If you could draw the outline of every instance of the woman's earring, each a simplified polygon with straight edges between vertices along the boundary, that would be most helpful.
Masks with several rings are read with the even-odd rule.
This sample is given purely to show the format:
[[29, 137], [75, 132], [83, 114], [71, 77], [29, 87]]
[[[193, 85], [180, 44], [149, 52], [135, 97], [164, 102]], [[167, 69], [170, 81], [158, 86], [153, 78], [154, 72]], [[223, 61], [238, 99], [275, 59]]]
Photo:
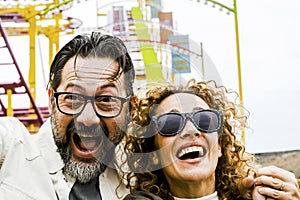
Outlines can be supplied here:
[[153, 152], [152, 161], [153, 161], [153, 165], [158, 165], [159, 163], [159, 159], [157, 153], [158, 152]]

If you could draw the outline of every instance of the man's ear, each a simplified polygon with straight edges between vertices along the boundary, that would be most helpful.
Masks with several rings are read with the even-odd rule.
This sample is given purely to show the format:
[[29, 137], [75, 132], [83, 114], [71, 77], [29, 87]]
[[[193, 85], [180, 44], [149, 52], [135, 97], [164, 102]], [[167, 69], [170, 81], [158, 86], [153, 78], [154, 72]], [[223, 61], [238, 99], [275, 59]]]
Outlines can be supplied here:
[[52, 107], [51, 98], [55, 98], [53, 96], [54, 92], [52, 88], [49, 88], [48, 91], [48, 105], [50, 112], [52, 109]]

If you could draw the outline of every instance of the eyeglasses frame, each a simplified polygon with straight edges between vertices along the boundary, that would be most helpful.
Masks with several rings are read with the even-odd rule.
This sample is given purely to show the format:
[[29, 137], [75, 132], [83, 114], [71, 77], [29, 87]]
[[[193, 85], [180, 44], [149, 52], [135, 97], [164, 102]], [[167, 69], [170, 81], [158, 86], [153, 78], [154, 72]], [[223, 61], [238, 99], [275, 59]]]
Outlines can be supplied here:
[[[162, 136], [169, 137], [174, 136], [180, 134], [186, 125], [187, 121], [187, 119], [191, 119], [190, 120], [197, 129], [198, 130], [205, 133], [211, 133], [216, 132], [219, 134], [220, 134], [222, 129], [223, 123], [223, 114], [221, 110], [215, 109], [202, 109], [196, 111], [185, 113], [174, 112], [170, 112], [159, 115], [155, 115], [151, 117], [152, 121], [155, 123], [158, 133]], [[158, 129], [158, 119], [163, 116], [168, 114], [172, 114], [181, 115], [179, 116], [183, 117], [183, 122], [184, 122], [180, 129], [176, 132], [172, 134], [167, 134], [161, 133]], [[215, 113], [216, 113], [218, 117], [218, 126], [216, 129], [209, 131], [204, 130], [195, 123], [192, 117], [193, 117], [194, 114], [198, 112], [204, 112], [207, 111]]]
[[[130, 96], [124, 98], [124, 97], [113, 96], [109, 95], [104, 95], [90, 96], [78, 93], [68, 92], [54, 92], [53, 96], [56, 98], [56, 105], [59, 111], [64, 114], [72, 116], [73, 115], [80, 115], [84, 109], [87, 104], [87, 102], [89, 99], [95, 112], [98, 117], [107, 118], [114, 118], [120, 115], [121, 111], [123, 108], [123, 104], [129, 100], [130, 100]], [[83, 97], [84, 101], [84, 105], [81, 110], [80, 112], [72, 114], [68, 113], [65, 112], [61, 110], [59, 105], [58, 98], [60, 94], [74, 94]], [[101, 97], [112, 97], [120, 100], [121, 102], [121, 104], [119, 112], [117, 114], [110, 116], [103, 116], [99, 114], [98, 113], [95, 107], [95, 99]]]

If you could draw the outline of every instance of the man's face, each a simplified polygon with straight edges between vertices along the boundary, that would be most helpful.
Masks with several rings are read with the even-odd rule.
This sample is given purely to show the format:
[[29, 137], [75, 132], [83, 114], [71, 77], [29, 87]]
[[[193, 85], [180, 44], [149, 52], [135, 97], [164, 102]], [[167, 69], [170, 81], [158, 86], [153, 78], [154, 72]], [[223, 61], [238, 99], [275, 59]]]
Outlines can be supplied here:
[[[113, 118], [108, 118], [98, 117], [94, 109], [96, 107], [89, 99], [81, 112], [75, 115], [69, 115], [61, 113], [58, 109], [56, 99], [52, 101], [50, 106], [52, 111], [51, 120], [55, 141], [58, 147], [58, 150], [61, 155], [65, 165], [64, 171], [65, 175], [75, 178], [82, 182], [87, 182], [98, 175], [103, 172], [112, 159], [115, 147], [121, 140], [127, 127], [128, 121], [128, 101], [124, 103], [119, 115]], [[56, 91], [49, 89], [49, 98], [55, 92], [68, 92], [86, 95], [87, 96], [93, 96], [106, 95], [126, 98], [126, 93], [123, 73], [116, 81], [111, 79], [118, 69], [118, 63], [109, 58], [84, 58], [78, 57], [76, 60], [76, 66], [74, 69], [74, 58], [70, 59], [63, 68], [61, 82]], [[67, 105], [66, 101], [76, 102], [77, 98], [67, 96], [67, 98], [59, 98], [59, 105], [61, 109], [63, 105]], [[75, 108], [77, 106], [74, 104], [71, 108]], [[103, 100], [105, 106], [107, 100]]]

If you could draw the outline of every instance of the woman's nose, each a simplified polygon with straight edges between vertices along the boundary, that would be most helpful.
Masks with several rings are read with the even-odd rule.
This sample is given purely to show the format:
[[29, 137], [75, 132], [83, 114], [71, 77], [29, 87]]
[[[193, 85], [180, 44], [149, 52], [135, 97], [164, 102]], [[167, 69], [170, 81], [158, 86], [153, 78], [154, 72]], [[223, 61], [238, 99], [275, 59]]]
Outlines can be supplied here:
[[195, 126], [190, 119], [187, 119], [187, 121], [183, 129], [180, 134], [180, 137], [186, 138], [189, 137], [196, 137], [201, 135], [201, 133]]

